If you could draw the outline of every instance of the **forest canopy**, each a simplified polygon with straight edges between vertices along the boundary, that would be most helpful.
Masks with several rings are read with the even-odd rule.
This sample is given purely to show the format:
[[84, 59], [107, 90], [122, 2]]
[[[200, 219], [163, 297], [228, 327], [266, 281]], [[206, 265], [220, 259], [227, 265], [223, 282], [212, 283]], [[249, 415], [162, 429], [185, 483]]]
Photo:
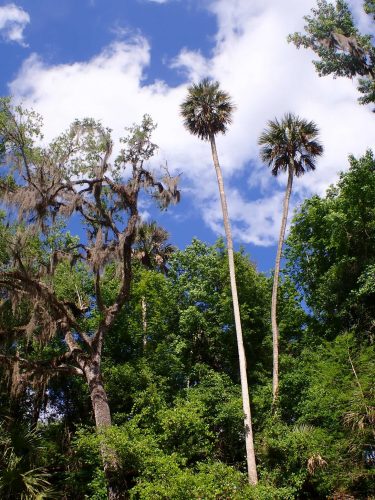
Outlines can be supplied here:
[[[375, 227], [374, 222], [375, 160], [371, 150], [360, 158], [350, 158], [350, 168], [324, 196], [307, 199], [295, 215], [287, 242], [286, 264], [279, 290], [280, 368], [280, 402], [275, 414], [271, 404], [271, 336], [269, 306], [272, 284], [242, 252], [235, 255], [245, 346], [249, 360], [248, 378], [252, 389], [254, 432], [260, 481], [257, 487], [247, 485], [244, 462], [241, 398], [225, 245], [220, 241], [212, 247], [196, 239], [184, 251], [170, 247], [166, 233], [155, 224], [139, 224], [135, 200], [139, 189], [147, 189], [163, 206], [177, 195], [176, 180], [165, 174], [163, 183], [147, 170], [146, 162], [155, 147], [151, 142], [152, 122], [147, 116], [141, 125], [133, 127], [109, 177], [110, 132], [91, 120], [77, 123], [45, 150], [33, 138], [39, 134], [39, 117], [3, 101], [1, 125], [4, 164], [1, 185], [3, 204], [0, 245], [2, 297], [0, 317], [1, 329], [1, 380], [2, 422], [0, 486], [3, 498], [15, 498], [19, 495], [57, 492], [65, 498], [106, 498], [108, 479], [132, 498], [294, 498], [304, 495], [318, 499], [341, 490], [365, 498], [372, 490], [374, 465], [373, 429], [374, 423], [374, 305]], [[73, 235], [67, 221], [74, 211], [80, 214], [83, 231]], [[130, 176], [120, 184], [120, 167], [129, 164]], [[130, 288], [124, 288], [124, 276], [131, 272]]]

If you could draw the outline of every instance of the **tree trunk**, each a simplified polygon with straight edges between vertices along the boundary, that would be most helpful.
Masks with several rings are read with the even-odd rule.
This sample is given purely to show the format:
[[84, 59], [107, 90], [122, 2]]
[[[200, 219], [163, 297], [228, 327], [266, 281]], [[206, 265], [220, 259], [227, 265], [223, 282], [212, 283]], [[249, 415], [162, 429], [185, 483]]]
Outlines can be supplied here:
[[[91, 401], [95, 419], [96, 429], [99, 433], [111, 426], [111, 415], [106, 392], [102, 380], [100, 366], [100, 360], [95, 360], [83, 367], [89, 388]], [[122, 500], [124, 497], [119, 488], [117, 474], [118, 464], [116, 452], [107, 447], [103, 441], [100, 448], [104, 470], [107, 482], [108, 494], [108, 500]]]
[[141, 302], [142, 317], [143, 337], [143, 349], [146, 349], [147, 343], [147, 305], [146, 298], [142, 295]]
[[92, 362], [85, 370], [85, 373], [89, 387], [90, 395], [95, 419], [95, 423], [98, 430], [105, 429], [111, 425], [111, 416], [106, 393], [101, 376], [99, 363]]
[[257, 475], [251, 416], [248, 384], [247, 377], [246, 359], [244, 347], [236, 282], [232, 238], [227, 206], [223, 180], [217, 153], [216, 144], [214, 135], [210, 135], [210, 140], [213, 160], [217, 177], [224, 223], [227, 245], [229, 269], [234, 314], [239, 360], [242, 397], [244, 417], [245, 437], [248, 475], [249, 483], [253, 484], [257, 484], [258, 480]]
[[288, 179], [283, 206], [283, 212], [275, 264], [271, 309], [271, 317], [273, 340], [273, 401], [272, 405], [274, 409], [277, 404], [279, 389], [279, 335], [277, 321], [277, 300], [279, 277], [281, 256], [285, 233], [288, 214], [289, 203], [292, 189], [293, 177], [293, 166], [289, 168], [288, 175]]

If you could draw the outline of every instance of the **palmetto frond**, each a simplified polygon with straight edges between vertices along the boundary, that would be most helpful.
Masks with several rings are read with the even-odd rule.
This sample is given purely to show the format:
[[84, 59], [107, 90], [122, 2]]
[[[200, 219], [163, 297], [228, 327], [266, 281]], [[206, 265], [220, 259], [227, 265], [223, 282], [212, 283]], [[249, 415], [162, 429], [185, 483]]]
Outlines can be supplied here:
[[188, 96], [181, 105], [181, 114], [184, 120], [184, 124], [189, 132], [203, 140], [207, 140], [213, 135], [226, 132], [228, 126], [231, 122], [231, 115], [235, 108], [230, 98], [229, 94], [219, 88], [219, 83], [210, 81], [209, 79], [203, 79], [199, 84], [194, 84], [188, 88]]
[[4, 428], [0, 426], [1, 437], [0, 440], [0, 498], [4, 500], [11, 500], [15, 499], [26, 500], [37, 500], [57, 498], [50, 486], [49, 479], [49, 475], [46, 469], [36, 466], [39, 459], [39, 452], [42, 448], [39, 434], [35, 431], [25, 431], [21, 429], [15, 434], [10, 435]]
[[137, 229], [137, 234], [133, 252], [134, 257], [138, 259], [144, 266], [150, 269], [159, 268], [161, 271], [166, 272], [166, 263], [176, 249], [172, 245], [167, 243], [169, 236], [168, 232], [157, 224], [157, 223], [153, 221], [149, 223], [145, 222], [140, 224]]
[[323, 147], [317, 139], [319, 132], [317, 125], [312, 121], [305, 120], [291, 113], [287, 113], [281, 120], [275, 119], [268, 122], [268, 126], [261, 135], [258, 142], [262, 147], [260, 153], [261, 159], [270, 166], [272, 167], [272, 174], [276, 176], [281, 172], [285, 171], [293, 166], [293, 174], [299, 176], [310, 170], [316, 170], [315, 158], [322, 155], [323, 151]]

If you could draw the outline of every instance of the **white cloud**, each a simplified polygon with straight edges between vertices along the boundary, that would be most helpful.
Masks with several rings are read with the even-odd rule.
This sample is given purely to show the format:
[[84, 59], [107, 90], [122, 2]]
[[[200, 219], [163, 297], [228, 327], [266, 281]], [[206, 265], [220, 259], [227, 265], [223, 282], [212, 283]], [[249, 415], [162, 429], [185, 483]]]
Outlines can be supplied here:
[[23, 33], [25, 28], [30, 21], [30, 15], [20, 7], [12, 3], [0, 7], [0, 31], [5, 40], [14, 42], [18, 43], [23, 46], [26, 46], [24, 39]]
[[[45, 116], [47, 137], [51, 138], [64, 128], [76, 117], [91, 116], [102, 119], [119, 136], [126, 125], [139, 120], [144, 113], [150, 113], [159, 125], [154, 138], [161, 147], [157, 161], [162, 164], [167, 160], [171, 169], [183, 173], [183, 182], [188, 182], [197, 207], [201, 209], [203, 219], [213, 230], [219, 232], [221, 227], [221, 215], [209, 146], [190, 136], [183, 128], [179, 114], [179, 105], [186, 93], [186, 84], [207, 75], [219, 80], [224, 88], [230, 92], [237, 107], [232, 126], [225, 137], [217, 137], [218, 148], [228, 192], [230, 211], [234, 223], [233, 232], [238, 241], [267, 245], [277, 241], [285, 177], [275, 180], [259, 161], [257, 139], [268, 120], [290, 111], [317, 122], [325, 148], [325, 156], [319, 161], [317, 171], [297, 180], [294, 187], [294, 203], [313, 193], [323, 193], [327, 186], [337, 179], [337, 171], [347, 168], [347, 154], [361, 155], [367, 147], [374, 146], [375, 128], [374, 118], [369, 109], [358, 105], [355, 84], [347, 79], [318, 78], [311, 63], [312, 55], [309, 51], [298, 51], [286, 42], [287, 33], [303, 29], [303, 17], [314, 4], [314, 0], [231, 0], [205, 0], [205, 4], [217, 17], [218, 29], [211, 58], [185, 48], [172, 62], [173, 67], [186, 73], [187, 83], [176, 87], [170, 87], [163, 81], [145, 84], [145, 76], [150, 59], [150, 46], [142, 36], [112, 44], [91, 60], [48, 67], [38, 55], [33, 55], [24, 63], [17, 77], [10, 85], [11, 93]], [[260, 189], [258, 199], [251, 199], [243, 190], [246, 185]], [[239, 176], [243, 177], [241, 194], [234, 188]]]
[[150, 212], [146, 210], [142, 210], [144, 211], [140, 211], [140, 215], [142, 222], [148, 222], [150, 220], [151, 216]]
[[192, 82], [197, 82], [205, 76], [210, 73], [210, 61], [205, 58], [200, 52], [189, 51], [188, 49], [184, 48], [169, 64], [170, 68], [180, 70], [185, 73], [188, 80]]
[[[246, 243], [252, 243], [256, 245], [265, 246], [274, 244], [275, 240], [275, 227], [279, 227], [281, 222], [281, 214], [278, 207], [282, 207], [283, 193], [277, 192], [263, 199], [259, 199], [250, 201], [244, 199], [242, 195], [235, 189], [231, 189], [226, 193], [230, 201], [229, 211], [232, 220], [237, 222], [233, 226], [232, 231], [234, 239]], [[208, 202], [203, 213], [203, 219], [219, 234], [224, 235], [223, 225], [221, 220], [218, 216], [221, 212], [219, 200], [213, 200]]]
[[363, 8], [363, 2], [358, 2], [358, 0], [349, 0], [349, 4], [354, 18], [361, 33], [366, 34], [370, 34], [375, 35], [375, 29], [373, 20], [373, 16], [366, 14]]

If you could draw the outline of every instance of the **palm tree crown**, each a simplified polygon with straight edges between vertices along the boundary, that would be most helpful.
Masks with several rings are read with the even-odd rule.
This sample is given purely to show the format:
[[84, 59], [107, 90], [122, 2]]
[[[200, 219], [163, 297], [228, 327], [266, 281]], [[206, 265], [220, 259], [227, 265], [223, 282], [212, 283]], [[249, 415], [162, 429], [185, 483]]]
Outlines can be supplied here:
[[209, 79], [203, 79], [199, 84], [194, 84], [188, 88], [188, 96], [181, 105], [181, 114], [184, 120], [184, 124], [189, 132], [203, 140], [207, 140], [218, 133], [225, 133], [228, 125], [231, 123], [231, 115], [235, 107], [231, 101], [229, 94], [219, 88], [219, 83], [210, 81]]
[[137, 259], [148, 269], [158, 269], [166, 274], [167, 274], [167, 261], [175, 251], [175, 247], [167, 243], [169, 236], [168, 232], [157, 224], [155, 221], [149, 223], [145, 222], [140, 224], [137, 229], [137, 234], [133, 251], [133, 256]]
[[306, 171], [315, 170], [315, 157], [323, 155], [323, 147], [317, 139], [319, 132], [317, 125], [312, 121], [308, 121], [300, 118], [292, 113], [286, 113], [280, 122], [277, 118], [268, 122], [268, 128], [264, 130], [260, 137], [258, 142], [262, 147], [260, 153], [261, 159], [270, 166], [272, 166], [272, 175], [277, 176], [281, 171], [285, 171], [293, 165], [293, 174], [297, 176], [303, 175]]

